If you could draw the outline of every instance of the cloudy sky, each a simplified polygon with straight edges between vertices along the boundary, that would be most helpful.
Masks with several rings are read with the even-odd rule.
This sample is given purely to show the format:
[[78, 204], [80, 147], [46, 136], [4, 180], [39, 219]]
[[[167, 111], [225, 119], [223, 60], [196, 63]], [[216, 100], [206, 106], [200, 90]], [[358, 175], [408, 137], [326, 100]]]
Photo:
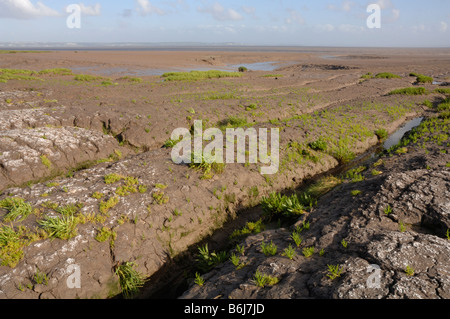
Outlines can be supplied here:
[[[261, 45], [349, 46], [367, 46], [450, 47], [450, 0], [272, 0], [123, 0], [119, 1], [87, 0], [83, 2], [60, 0], [0, 0], [0, 42], [183, 42], [222, 43], [232, 42], [238, 44]], [[368, 4], [378, 4], [381, 9], [381, 29], [371, 29], [367, 27], [367, 20], [370, 15], [367, 11]], [[66, 9], [72, 4], [77, 4], [81, 10], [80, 19], [80, 28], [68, 28], [67, 21], [70, 14]]]

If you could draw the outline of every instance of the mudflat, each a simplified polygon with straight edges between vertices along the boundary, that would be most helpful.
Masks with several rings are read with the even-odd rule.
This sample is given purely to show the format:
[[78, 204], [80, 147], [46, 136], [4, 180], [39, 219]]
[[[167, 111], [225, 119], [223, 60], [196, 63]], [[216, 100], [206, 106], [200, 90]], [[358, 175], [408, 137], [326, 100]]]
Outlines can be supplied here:
[[[287, 48], [244, 47], [238, 48], [138, 51], [53, 51], [42, 53], [0, 53], [0, 298], [67, 298], [154, 297], [163, 292], [172, 297], [182, 297], [299, 298], [448, 298], [447, 257], [449, 253], [448, 232], [449, 165], [448, 108], [450, 73], [450, 49]], [[205, 128], [267, 128], [280, 129], [280, 160], [277, 174], [261, 175], [262, 163], [211, 165], [177, 165], [171, 159], [171, 149], [178, 142], [170, 139], [175, 128], [192, 128], [196, 120], [201, 120]], [[359, 156], [380, 147], [404, 122], [423, 117], [423, 127], [400, 145], [371, 158], [364, 169], [347, 174]], [[368, 279], [358, 270], [376, 263], [387, 273], [379, 293], [357, 290]], [[405, 242], [404, 249], [414, 246], [414, 237], [435, 250], [432, 267], [413, 256], [422, 254], [398, 251], [384, 242]], [[325, 175], [338, 168], [345, 174], [330, 178], [325, 192], [296, 191], [304, 182]], [[277, 277], [269, 285], [254, 284], [257, 269]], [[311, 232], [303, 232], [303, 245], [290, 240], [292, 228], [301, 232], [307, 221], [311, 223]], [[275, 242], [280, 248], [271, 261], [262, 251], [261, 243]], [[240, 267], [234, 267], [229, 258], [238, 244], [245, 248]], [[297, 206], [291, 207], [274, 194], [297, 194]], [[297, 250], [294, 259], [281, 254], [288, 245]], [[335, 276], [327, 276], [326, 265], [338, 265]], [[303, 248], [315, 247], [316, 255], [302, 256]], [[397, 259], [384, 257], [388, 248], [399, 254]], [[138, 284], [130, 291], [124, 283], [126, 279]], [[426, 185], [435, 185], [443, 192], [427, 191]], [[422, 207], [415, 200], [421, 195], [428, 204]], [[213, 257], [212, 252], [221, 249], [225, 258]], [[407, 266], [416, 270], [415, 276], [405, 272]], [[203, 71], [193, 76], [181, 72]], [[216, 289], [218, 281], [229, 284]], [[238, 72], [239, 66], [246, 66], [246, 72]], [[421, 285], [430, 288], [418, 292]], [[274, 209], [277, 204], [287, 211]], [[388, 204], [394, 212], [386, 213]], [[271, 197], [275, 202], [267, 209]]]

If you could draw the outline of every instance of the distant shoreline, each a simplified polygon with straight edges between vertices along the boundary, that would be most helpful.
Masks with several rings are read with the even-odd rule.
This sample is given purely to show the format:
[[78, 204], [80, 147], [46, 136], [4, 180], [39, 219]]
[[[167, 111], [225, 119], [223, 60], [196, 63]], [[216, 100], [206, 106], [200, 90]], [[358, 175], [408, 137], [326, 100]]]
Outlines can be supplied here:
[[221, 51], [229, 52], [233, 51], [240, 52], [287, 52], [312, 53], [332, 51], [365, 50], [371, 51], [402, 50], [443, 50], [450, 49], [450, 47], [345, 47], [323, 46], [266, 45], [237, 45], [215, 44], [169, 44], [171, 43], [162, 44], [104, 43], [106, 44], [90, 43], [78, 43], [74, 44], [64, 43], [26, 43], [22, 44], [8, 43], [0, 43], [0, 50], [12, 50], [19, 51], [24, 50], [28, 51], [32, 50], [61, 51], [150, 51], [202, 51], [209, 52]]

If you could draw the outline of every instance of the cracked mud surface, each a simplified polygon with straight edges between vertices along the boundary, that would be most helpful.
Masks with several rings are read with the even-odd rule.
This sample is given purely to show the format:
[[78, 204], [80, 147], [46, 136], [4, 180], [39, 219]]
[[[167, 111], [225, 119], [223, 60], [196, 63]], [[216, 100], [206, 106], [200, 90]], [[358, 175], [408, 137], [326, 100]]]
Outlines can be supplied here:
[[[180, 298], [230, 298], [235, 299], [272, 298], [367, 299], [448, 299], [450, 290], [450, 242], [446, 236], [446, 230], [450, 228], [449, 212], [450, 182], [449, 155], [436, 150], [427, 153], [417, 148], [401, 156], [383, 157], [383, 165], [377, 168], [384, 172], [378, 176], [371, 176], [370, 170], [364, 174], [366, 180], [356, 183], [346, 182], [323, 197], [315, 208], [291, 227], [265, 231], [248, 237], [240, 245], [245, 249], [240, 262], [247, 265], [239, 270], [229, 261], [204, 274], [205, 284], [201, 287], [193, 284]], [[281, 256], [282, 251], [290, 245], [295, 246], [290, 234], [305, 221], [310, 222], [310, 229], [301, 231], [303, 240], [293, 259]], [[260, 288], [255, 285], [254, 276], [257, 270], [262, 273], [277, 277], [279, 281], [275, 286]], [[263, 242], [277, 244], [278, 250], [277, 255], [267, 257], [262, 253], [261, 246]], [[338, 265], [342, 272], [339, 278], [332, 280], [328, 277], [328, 265]], [[301, 254], [304, 247], [315, 247], [315, 254], [308, 258]], [[404, 272], [408, 266], [415, 270], [412, 276]], [[350, 194], [355, 188], [363, 193], [355, 197]], [[386, 215], [384, 209], [389, 205], [393, 213]], [[405, 229], [399, 229], [400, 224], [405, 225]], [[343, 247], [342, 240], [347, 243], [347, 247]], [[318, 254], [322, 248], [324, 255]]]
[[[102, 80], [90, 83], [76, 82], [73, 75], [42, 75], [40, 80], [10, 80], [0, 85], [0, 199], [21, 198], [32, 206], [32, 213], [23, 220], [7, 221], [8, 210], [0, 207], [0, 224], [30, 231], [21, 239], [18, 262], [0, 265], [0, 298], [108, 298], [120, 294], [115, 268], [122, 262], [135, 261], [139, 272], [150, 278], [149, 286], [152, 292], [152, 277], [183, 254], [195, 252], [198, 244], [240, 213], [257, 206], [263, 196], [297, 187], [305, 180], [340, 166], [333, 151], [320, 152], [307, 149], [307, 143], [323, 136], [331, 146], [344, 140], [354, 154], [361, 154], [380, 142], [373, 132], [382, 126], [391, 134], [407, 119], [421, 114], [434, 115], [422, 105], [423, 100], [439, 101], [444, 95], [433, 93], [428, 96], [388, 96], [392, 89], [413, 86], [414, 78], [407, 76], [412, 71], [424, 72], [442, 80], [448, 77], [448, 59], [428, 55], [410, 58], [387, 54], [380, 59], [355, 56], [330, 63], [312, 55], [298, 56], [298, 63], [270, 72], [248, 72], [240, 78], [218, 79], [201, 82], [163, 82], [159, 76], [142, 77], [142, 82], [133, 83], [120, 76], [111, 76], [112, 85], [104, 86]], [[363, 195], [354, 198], [348, 195], [353, 186], [345, 184], [322, 199], [317, 207], [305, 217], [311, 221], [311, 230], [305, 234], [303, 244], [325, 250], [324, 257], [290, 259], [275, 257], [261, 259], [260, 244], [262, 240], [273, 240], [280, 248], [289, 245], [291, 229], [270, 230], [245, 240], [245, 257], [249, 265], [236, 272], [228, 262], [205, 276], [206, 284], [202, 289], [196, 287], [183, 294], [184, 298], [213, 298], [217, 296], [249, 298], [407, 298], [447, 298], [448, 290], [448, 244], [443, 235], [449, 227], [448, 206], [448, 153], [417, 154], [412, 151], [401, 159], [386, 159], [381, 176], [367, 178], [358, 185]], [[255, 127], [280, 127], [281, 159], [280, 172], [274, 176], [262, 176], [259, 172], [261, 165], [227, 165], [223, 173], [204, 180], [201, 172], [172, 162], [169, 149], [161, 148], [174, 128], [191, 126], [194, 119], [202, 119], [210, 127], [233, 116], [243, 118]], [[75, 206], [79, 223], [70, 239], [50, 238], [42, 234], [41, 221], [48, 217], [61, 217], [60, 208]], [[4, 58], [1, 67], [55, 66], [48, 54], [30, 64], [30, 56]], [[383, 275], [380, 290], [364, 290], [368, 264], [379, 264]], [[283, 279], [271, 288], [258, 289], [251, 280], [257, 268]], [[245, 54], [216, 56], [212, 63], [217, 66], [243, 58], [256, 62], [264, 57]], [[325, 275], [329, 263], [345, 265], [342, 277], [331, 283]], [[71, 265], [80, 266], [82, 288], [68, 289]], [[361, 75], [387, 71], [397, 72], [402, 78], [361, 80]], [[48, 284], [37, 284], [33, 278], [38, 269], [48, 276]], [[106, 240], [98, 240], [103, 227], [115, 235]], [[407, 264], [416, 270], [413, 277], [405, 276], [403, 269]], [[195, 61], [211, 61], [209, 53], [198, 53]], [[388, 202], [395, 213], [386, 218], [382, 211]], [[57, 66], [70, 67], [74, 55], [68, 60], [58, 60]], [[106, 183], [106, 176], [116, 174], [121, 177], [112, 183]], [[408, 231], [398, 232], [399, 220], [407, 225]], [[340, 245], [342, 238], [350, 243], [345, 251]], [[382, 254], [382, 246], [391, 249], [390, 254]], [[427, 260], [413, 259], [421, 253]], [[269, 73], [277, 73], [277, 77], [263, 77]], [[425, 84], [430, 91], [438, 86]], [[103, 208], [108, 201], [112, 207]]]

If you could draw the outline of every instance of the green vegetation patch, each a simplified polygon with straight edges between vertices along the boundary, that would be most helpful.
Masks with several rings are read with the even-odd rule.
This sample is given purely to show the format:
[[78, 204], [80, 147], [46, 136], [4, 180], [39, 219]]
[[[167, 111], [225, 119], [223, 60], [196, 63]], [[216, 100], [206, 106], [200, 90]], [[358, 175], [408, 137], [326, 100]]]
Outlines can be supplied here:
[[275, 216], [296, 217], [305, 213], [305, 206], [301, 203], [299, 198], [296, 194], [289, 196], [280, 194], [280, 193], [273, 192], [267, 197], [263, 197], [261, 201], [261, 205], [265, 215], [269, 220]]
[[119, 80], [122, 80], [127, 81], [133, 83], [142, 83], [143, 81], [143, 79], [138, 77], [134, 77], [127, 76], [119, 78]]
[[408, 152], [408, 147], [412, 145], [426, 150], [434, 145], [438, 147], [441, 151], [446, 151], [450, 145], [449, 141], [450, 137], [449, 131], [450, 119], [447, 117], [436, 117], [427, 119], [424, 121], [417, 127], [411, 130], [399, 143], [388, 150], [388, 153], [404, 154], [404, 153]]
[[444, 111], [448, 111], [450, 108], [450, 97], [449, 97], [438, 104], [437, 109], [440, 112]]
[[438, 88], [434, 90], [434, 92], [442, 94], [450, 94], [450, 88]]
[[428, 91], [423, 87], [408, 87], [410, 88], [405, 88], [393, 90], [394, 91], [389, 92], [389, 95], [421, 95], [428, 94]]
[[416, 77], [416, 83], [430, 83], [430, 85], [434, 81], [432, 77], [431, 77], [416, 73], [410, 73], [410, 76], [412, 76]]
[[136, 270], [135, 271], [136, 264], [132, 262], [126, 262], [120, 264], [116, 269], [115, 274], [118, 276], [121, 289], [122, 289], [122, 293], [125, 299], [129, 299], [133, 297], [138, 293], [140, 288], [142, 288], [145, 283], [145, 279], [143, 275]]
[[265, 226], [263, 223], [262, 219], [261, 219], [256, 222], [247, 222], [245, 226], [242, 229], [238, 230], [239, 229], [234, 230], [230, 237], [231, 240], [237, 238], [242, 238], [248, 236], [252, 234], [257, 234], [264, 230], [265, 230]]
[[1, 266], [6, 266], [14, 268], [17, 264], [24, 256], [23, 248], [28, 244], [26, 239], [24, 237], [24, 229], [22, 228], [16, 231], [12, 226], [1, 225], [0, 230], [0, 254]]
[[205, 158], [203, 154], [200, 154], [201, 158], [201, 162], [200, 160], [196, 160], [196, 154], [192, 152], [192, 157], [191, 162], [189, 165], [190, 168], [202, 171], [203, 173], [202, 179], [211, 179], [214, 175], [215, 174], [222, 174], [225, 168], [225, 164], [216, 162], [213, 161]]
[[15, 197], [10, 197], [0, 201], [0, 208], [5, 208], [8, 212], [4, 218], [4, 221], [8, 222], [15, 221], [20, 217], [20, 221], [26, 219], [32, 212], [32, 208], [30, 204], [26, 203], [24, 199]]
[[262, 77], [267, 78], [276, 78], [283, 77], [283, 75], [281, 74], [265, 74], [267, 75], [263, 75]]
[[196, 261], [197, 261], [197, 267], [203, 272], [207, 272], [213, 268], [217, 265], [224, 262], [228, 260], [229, 257], [227, 252], [226, 251], [222, 251], [216, 252], [217, 251], [210, 252], [208, 246], [208, 244], [206, 244], [202, 247], [198, 247], [198, 253]]
[[223, 120], [218, 123], [219, 128], [223, 131], [227, 129], [228, 128], [238, 128], [242, 127], [243, 128], [251, 126], [251, 124], [247, 122], [247, 119], [243, 117], [231, 116]]
[[162, 77], [167, 81], [192, 81], [205, 80], [219, 78], [235, 78], [243, 76], [238, 72], [229, 72], [223, 71], [212, 70], [208, 71], [202, 71], [180, 72], [171, 72], [163, 74]]
[[382, 141], [385, 140], [388, 136], [389, 133], [388, 132], [386, 129], [377, 129], [375, 132], [375, 134], [381, 142]]
[[100, 76], [96, 76], [83, 74], [78, 74], [80, 75], [76, 75], [74, 78], [75, 81], [84, 82], [91, 82], [103, 80], [109, 80], [105, 78]]
[[65, 68], [54, 68], [52, 69], [44, 69], [37, 73], [40, 75], [73, 75], [72, 70]]
[[5, 83], [9, 81], [7, 80], [27, 80], [32, 81], [30, 80], [44, 81], [40, 78], [33, 76], [37, 74], [36, 73], [35, 71], [18, 69], [0, 69], [0, 82]]
[[381, 78], [388, 79], [397, 78], [401, 78], [401, 77], [395, 74], [387, 72], [382, 72], [384, 73], [380, 73], [375, 76], [375, 78]]
[[43, 228], [49, 235], [51, 237], [67, 240], [77, 235], [77, 228], [78, 220], [72, 215], [65, 215], [67, 216], [55, 217], [51, 217], [47, 216], [45, 219], [38, 221], [38, 224], [43, 227]]

